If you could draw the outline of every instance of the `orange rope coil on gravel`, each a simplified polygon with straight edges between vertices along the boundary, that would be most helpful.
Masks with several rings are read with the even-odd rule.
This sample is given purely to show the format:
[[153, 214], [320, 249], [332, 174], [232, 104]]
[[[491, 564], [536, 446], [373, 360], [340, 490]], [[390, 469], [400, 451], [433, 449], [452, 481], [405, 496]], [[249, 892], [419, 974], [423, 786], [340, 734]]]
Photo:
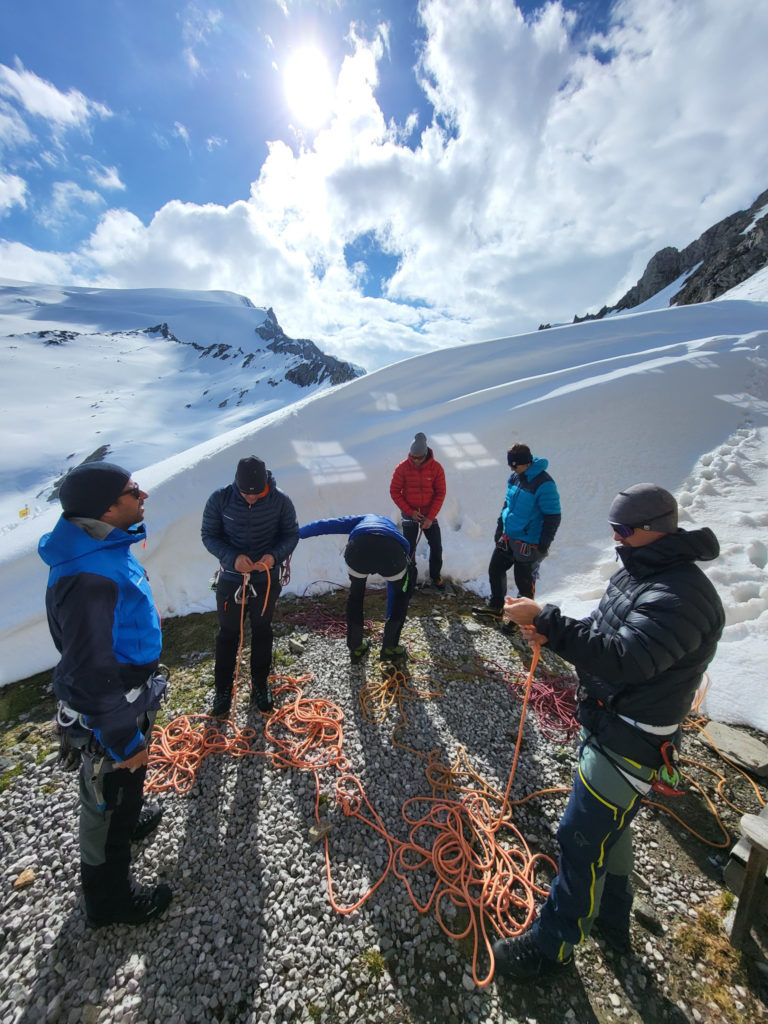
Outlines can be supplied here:
[[[529, 927], [535, 912], [535, 897], [547, 895], [535, 878], [544, 865], [556, 872], [556, 863], [545, 854], [533, 853], [512, 820], [512, 808], [545, 793], [568, 792], [568, 786], [542, 790], [516, 801], [510, 801], [529, 701], [534, 704], [538, 717], [560, 734], [571, 732], [571, 709], [552, 688], [534, 690], [534, 675], [541, 649], [536, 644], [526, 680], [514, 680], [502, 669], [489, 675], [504, 679], [511, 693], [522, 691], [522, 708], [514, 756], [504, 793], [488, 785], [473, 769], [462, 746], [451, 766], [442, 763], [435, 749], [427, 755], [399, 741], [398, 733], [408, 727], [407, 703], [442, 696], [439, 689], [418, 689], [401, 670], [382, 665], [383, 679], [368, 681], [358, 695], [365, 719], [379, 724], [395, 706], [402, 719], [391, 732], [393, 744], [423, 759], [432, 796], [412, 797], [403, 804], [402, 815], [409, 831], [406, 843], [390, 835], [343, 754], [343, 711], [325, 698], [303, 698], [301, 686], [313, 677], [271, 676], [282, 683], [273, 691], [287, 699], [265, 722], [264, 737], [273, 750], [255, 749], [256, 729], [238, 729], [234, 720], [243, 639], [244, 603], [241, 612], [241, 631], [230, 718], [224, 723], [205, 714], [181, 716], [155, 733], [149, 760], [151, 775], [147, 790], [189, 793], [204, 757], [216, 753], [239, 757], [256, 754], [269, 757], [276, 766], [311, 771], [315, 779], [315, 820], [320, 826], [320, 771], [333, 770], [341, 773], [335, 784], [335, 799], [345, 816], [357, 818], [380, 836], [387, 848], [386, 864], [376, 882], [350, 906], [341, 906], [334, 892], [330, 834], [324, 833], [326, 872], [331, 906], [342, 915], [354, 912], [381, 886], [391, 871], [403, 882], [417, 911], [427, 913], [433, 906], [438, 924], [451, 939], [459, 940], [473, 933], [472, 974], [477, 987], [485, 987], [493, 977], [492, 931], [501, 936], [519, 935]], [[433, 871], [435, 879], [425, 903], [418, 900], [411, 879], [421, 869]], [[727, 846], [728, 835], [702, 786], [685, 776], [707, 800], [727, 840], [712, 846]], [[467, 914], [467, 925], [455, 927], [447, 920], [463, 909]], [[726, 778], [701, 764], [720, 779], [717, 792], [733, 809], [738, 810], [723, 794]], [[478, 960], [485, 952], [490, 966], [482, 979], [478, 974]], [[750, 782], [761, 805], [765, 803], [755, 783], [727, 758], [723, 758]], [[546, 696], [558, 698], [554, 713], [546, 707]], [[689, 828], [664, 805], [646, 801], [664, 811]], [[701, 719], [686, 727], [704, 730]]]
[[[272, 676], [283, 683], [274, 692], [290, 698], [265, 721], [264, 736], [273, 751], [254, 749], [255, 729], [238, 729], [234, 722], [242, 641], [243, 606], [241, 613], [241, 632], [230, 717], [224, 724], [206, 715], [181, 716], [156, 733], [150, 756], [151, 779], [146, 789], [156, 792], [169, 789], [188, 794], [204, 757], [216, 753], [241, 757], [251, 753], [269, 757], [276, 766], [311, 771], [315, 779], [315, 819], [320, 826], [320, 772], [328, 768], [343, 772], [335, 785], [336, 801], [346, 816], [357, 818], [380, 835], [389, 850], [385, 866], [375, 883], [351, 906], [341, 906], [334, 893], [329, 835], [324, 835], [326, 872], [331, 904], [338, 913], [348, 914], [359, 908], [382, 884], [391, 871], [404, 882], [415, 907], [424, 914], [434, 905], [437, 920], [447, 935], [458, 940], [473, 931], [473, 978], [481, 988], [490, 982], [494, 969], [489, 922], [499, 935], [519, 934], [530, 924], [534, 911], [534, 896], [546, 894], [533, 879], [539, 861], [555, 864], [541, 853], [532, 855], [523, 837], [510, 821], [508, 798], [517, 764], [528, 697], [539, 650], [535, 650], [522, 711], [515, 755], [504, 795], [486, 785], [471, 768], [462, 749], [454, 769], [439, 765], [435, 750], [428, 757], [398, 742], [395, 734], [408, 724], [403, 703], [442, 695], [437, 691], [415, 689], [399, 669], [388, 673], [382, 683], [367, 684], [360, 696], [365, 716], [377, 722], [396, 704], [404, 720], [393, 730], [393, 743], [427, 760], [427, 774], [434, 796], [412, 798], [403, 805], [403, 817], [410, 829], [407, 843], [392, 837], [355, 776], [347, 772], [348, 762], [343, 753], [342, 710], [327, 699], [302, 697], [302, 685], [312, 677]], [[426, 905], [418, 902], [410, 880], [413, 871], [429, 867], [437, 877]], [[446, 902], [469, 911], [469, 922], [462, 932], [453, 930], [446, 920]], [[496, 840], [501, 825], [515, 834], [518, 847], [509, 851]], [[484, 949], [491, 963], [484, 978], [478, 978], [477, 961]], [[446, 796], [450, 789], [465, 793], [459, 801]], [[478, 790], [462, 784], [468, 779], [475, 780]]]

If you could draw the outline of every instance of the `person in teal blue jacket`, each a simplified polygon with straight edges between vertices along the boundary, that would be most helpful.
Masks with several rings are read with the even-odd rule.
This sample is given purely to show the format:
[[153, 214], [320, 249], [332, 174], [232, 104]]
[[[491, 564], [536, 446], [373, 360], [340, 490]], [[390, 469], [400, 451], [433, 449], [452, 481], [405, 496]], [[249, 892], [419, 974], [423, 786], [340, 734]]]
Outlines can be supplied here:
[[365, 655], [369, 647], [369, 641], [363, 638], [364, 618], [364, 596], [368, 575], [380, 575], [387, 583], [387, 611], [381, 653], [382, 660], [389, 661], [401, 659], [405, 656], [405, 650], [399, 642], [413, 588], [415, 575], [410, 555], [410, 544], [393, 521], [386, 517], [373, 514], [367, 514], [314, 521], [301, 527], [299, 533], [300, 539], [327, 534], [348, 534], [350, 539], [343, 553], [350, 579], [350, 587], [346, 608], [347, 630], [347, 643], [353, 663], [358, 663]]
[[145, 540], [144, 501], [148, 496], [123, 468], [110, 463], [88, 463], [75, 468], [64, 479], [59, 490], [63, 514], [52, 531], [41, 538], [38, 551], [50, 569], [45, 605], [51, 636], [61, 658], [53, 673], [53, 688], [58, 701], [57, 720], [72, 756], [80, 759], [80, 871], [88, 924], [94, 927], [116, 923], [143, 924], [162, 913], [173, 896], [168, 885], [137, 886], [130, 876], [131, 842], [146, 836], [158, 825], [162, 811], [156, 806], [144, 806], [143, 791], [154, 719], [168, 682], [158, 663], [161, 647], [160, 621], [145, 571], [131, 552], [131, 546]]
[[475, 609], [476, 614], [483, 614], [500, 619], [506, 595], [508, 570], [513, 569], [518, 597], [533, 598], [541, 560], [546, 557], [561, 521], [561, 508], [558, 490], [552, 477], [547, 473], [548, 460], [533, 456], [529, 447], [524, 444], [516, 444], [508, 449], [507, 460], [512, 471], [508, 481], [506, 497], [498, 520], [494, 539], [496, 545], [491, 558], [488, 571], [491, 594], [488, 605]]

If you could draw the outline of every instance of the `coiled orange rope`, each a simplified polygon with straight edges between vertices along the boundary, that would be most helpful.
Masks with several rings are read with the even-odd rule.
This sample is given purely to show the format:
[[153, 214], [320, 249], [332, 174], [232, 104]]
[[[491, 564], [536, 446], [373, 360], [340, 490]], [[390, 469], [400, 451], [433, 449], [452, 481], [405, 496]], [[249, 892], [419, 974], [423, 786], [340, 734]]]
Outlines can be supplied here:
[[[283, 683], [274, 691], [289, 698], [265, 723], [264, 738], [274, 749], [270, 751], [254, 749], [255, 729], [238, 729], [234, 722], [245, 607], [241, 612], [241, 635], [232, 698], [232, 714], [223, 727], [205, 715], [181, 716], [157, 732], [150, 756], [151, 779], [146, 789], [157, 792], [168, 788], [186, 794], [192, 787], [202, 759], [213, 753], [227, 753], [238, 757], [253, 753], [269, 757], [275, 765], [312, 771], [316, 783], [315, 818], [320, 826], [320, 772], [330, 768], [342, 773], [335, 785], [336, 800], [346, 816], [357, 818], [380, 835], [389, 850], [385, 866], [376, 882], [350, 906], [341, 906], [334, 893], [330, 836], [324, 835], [326, 871], [331, 904], [339, 913], [348, 914], [360, 907], [382, 884], [391, 871], [403, 881], [416, 908], [425, 914], [433, 904], [438, 922], [449, 937], [459, 939], [473, 931], [473, 976], [478, 986], [488, 985], [494, 973], [490, 927], [499, 935], [520, 934], [529, 924], [534, 912], [534, 896], [546, 894], [534, 881], [539, 860], [556, 867], [549, 857], [531, 853], [522, 835], [511, 823], [508, 801], [519, 753], [530, 685], [538, 658], [538, 649], [534, 654], [524, 701], [514, 759], [504, 795], [486, 785], [471, 768], [462, 749], [453, 769], [440, 765], [436, 750], [426, 755], [397, 741], [397, 733], [407, 725], [404, 702], [441, 696], [438, 690], [420, 690], [410, 685], [404, 673], [397, 669], [385, 676], [383, 683], [367, 684], [360, 696], [365, 716], [379, 722], [396, 703], [403, 719], [393, 731], [393, 742], [427, 761], [427, 774], [434, 796], [412, 798], [403, 805], [403, 817], [410, 829], [407, 843], [390, 836], [379, 814], [372, 807], [359, 780], [347, 771], [349, 764], [343, 753], [343, 714], [337, 705], [321, 698], [302, 698], [302, 685], [312, 677], [271, 676]], [[428, 867], [436, 876], [427, 904], [419, 903], [410, 881], [413, 871]], [[446, 921], [447, 904], [468, 911], [469, 923], [457, 932]], [[516, 846], [511, 851], [499, 843], [497, 836], [501, 826], [515, 834]], [[478, 977], [477, 960], [484, 950], [491, 964], [484, 978]], [[459, 800], [447, 797], [450, 789], [463, 794]], [[471, 779], [477, 788], [464, 784]]]

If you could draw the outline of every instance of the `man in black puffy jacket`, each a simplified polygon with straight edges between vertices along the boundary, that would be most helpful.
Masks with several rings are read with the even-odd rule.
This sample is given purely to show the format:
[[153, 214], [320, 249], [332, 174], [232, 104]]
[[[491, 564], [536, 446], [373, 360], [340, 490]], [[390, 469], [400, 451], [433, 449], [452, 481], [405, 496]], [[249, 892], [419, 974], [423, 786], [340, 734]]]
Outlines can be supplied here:
[[579, 679], [577, 716], [583, 727], [579, 761], [569, 802], [557, 832], [560, 846], [559, 870], [538, 919], [526, 934], [516, 939], [501, 939], [494, 944], [497, 972], [515, 982], [534, 980], [572, 965], [572, 947], [589, 935], [593, 924], [610, 946], [627, 951], [633, 891], [629, 880], [633, 865], [630, 823], [659, 775], [675, 784], [674, 749], [705, 669], [713, 657], [724, 626], [724, 610], [715, 588], [695, 562], [712, 560], [720, 553], [716, 536], [707, 528], [686, 531], [677, 528], [677, 502], [667, 490], [645, 482], [618, 493], [608, 513], [622, 567], [613, 575], [597, 610], [584, 621], [566, 617], [553, 605], [540, 606], [528, 598], [507, 601], [504, 616], [520, 625], [530, 641], [543, 643], [575, 666]]
[[221, 561], [216, 590], [219, 627], [216, 643], [214, 715], [221, 716], [229, 713], [240, 632], [242, 601], [246, 603], [251, 629], [251, 691], [260, 711], [269, 713], [273, 707], [268, 681], [272, 658], [273, 633], [271, 624], [276, 602], [281, 589], [279, 566], [290, 555], [298, 543], [298, 524], [293, 503], [287, 495], [277, 488], [274, 478], [261, 459], [253, 456], [239, 460], [234, 483], [212, 493], [205, 506], [201, 533], [204, 546]]

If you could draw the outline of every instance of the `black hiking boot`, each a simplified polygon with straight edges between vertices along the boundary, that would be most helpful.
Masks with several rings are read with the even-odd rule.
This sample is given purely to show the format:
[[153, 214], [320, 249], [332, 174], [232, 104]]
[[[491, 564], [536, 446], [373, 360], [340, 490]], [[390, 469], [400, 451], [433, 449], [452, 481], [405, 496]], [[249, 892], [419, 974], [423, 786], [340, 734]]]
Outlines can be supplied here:
[[135, 888], [129, 899], [114, 907], [96, 912], [95, 908], [87, 909], [86, 919], [90, 928], [98, 928], [113, 924], [141, 925], [149, 922], [160, 915], [169, 905], [173, 897], [170, 887], [164, 883], [151, 887], [143, 886]]
[[139, 842], [148, 836], [157, 828], [163, 815], [163, 809], [158, 803], [145, 803], [140, 813], [139, 818], [131, 837], [131, 842]]
[[503, 977], [512, 982], [524, 982], [535, 981], [570, 970], [573, 965], [573, 956], [571, 952], [563, 962], [554, 960], [544, 955], [537, 943], [534, 934], [530, 931], [519, 937], [498, 940], [493, 946], [493, 952], [496, 964], [496, 977]]
[[230, 711], [232, 695], [230, 690], [229, 692], [216, 691], [211, 712], [213, 717], [222, 718], [228, 717]]
[[490, 605], [485, 605], [481, 606], [476, 606], [471, 609], [472, 614], [479, 618], [486, 618], [494, 622], [500, 622], [502, 618], [502, 608], [498, 608]]
[[608, 949], [621, 954], [629, 954], [632, 950], [629, 929], [605, 922], [598, 917], [593, 921], [591, 935], [595, 938], [600, 939]]
[[260, 712], [266, 714], [271, 714], [274, 710], [274, 704], [268, 683], [264, 681], [265, 682], [253, 684], [251, 690], [251, 698]]

